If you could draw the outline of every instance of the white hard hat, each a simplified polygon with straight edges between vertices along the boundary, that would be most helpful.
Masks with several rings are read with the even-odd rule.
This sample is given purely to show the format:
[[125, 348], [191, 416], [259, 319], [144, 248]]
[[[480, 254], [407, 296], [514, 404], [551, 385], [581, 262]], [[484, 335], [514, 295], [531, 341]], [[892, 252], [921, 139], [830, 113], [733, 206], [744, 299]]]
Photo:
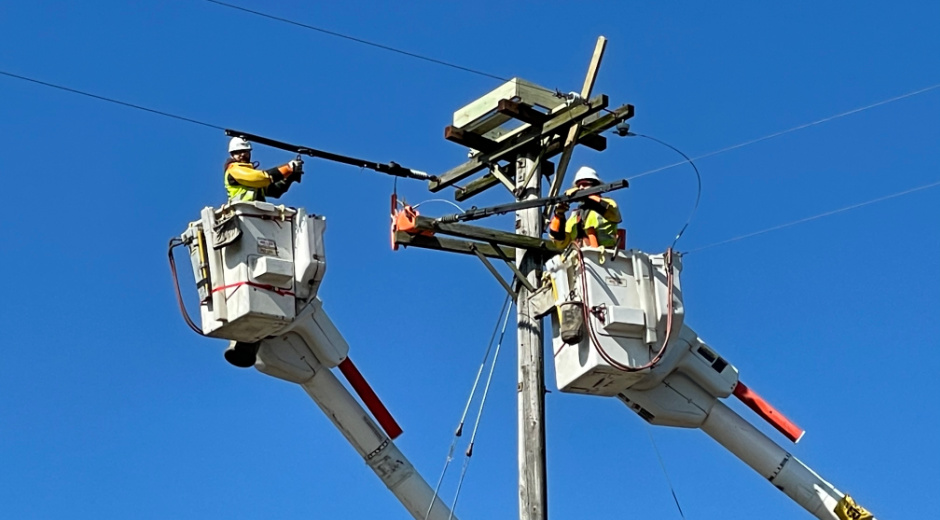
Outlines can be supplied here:
[[573, 182], [576, 186], [579, 181], [584, 180], [589, 180], [593, 181], [597, 184], [603, 184], [597, 173], [594, 169], [586, 166], [583, 166], [579, 168], [574, 177]]
[[233, 137], [230, 141], [228, 148], [229, 154], [237, 151], [252, 150], [251, 142], [242, 137]]

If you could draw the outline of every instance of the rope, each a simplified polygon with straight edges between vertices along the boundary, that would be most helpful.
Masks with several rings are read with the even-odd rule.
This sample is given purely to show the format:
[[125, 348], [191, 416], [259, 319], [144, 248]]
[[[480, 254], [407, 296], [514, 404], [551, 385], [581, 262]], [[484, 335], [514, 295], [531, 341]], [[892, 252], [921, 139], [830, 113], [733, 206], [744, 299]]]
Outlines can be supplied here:
[[646, 427], [649, 438], [656, 454], [673, 497], [681, 518], [685, 519], [684, 514], [682, 510], [674, 488], [671, 482], [662, 457], [653, 437], [651, 428], [648, 423]]
[[684, 252], [683, 255], [696, 252], [767, 233], [825, 217], [894, 198], [935, 187], [940, 186], [940, 181], [924, 185], [870, 200], [819, 214], [772, 227], [738, 236], [710, 244]]
[[472, 455], [476, 436], [481, 422], [482, 414], [487, 398], [493, 375], [506, 329], [508, 324], [510, 311], [512, 307], [511, 303], [505, 315], [502, 328], [488, 375], [470, 439], [468, 447], [465, 453], [465, 457], [454, 498], [450, 510], [448, 520], [452, 519]]
[[431, 512], [436, 499], [438, 496], [441, 485], [449, 466], [453, 459], [453, 455], [458, 439], [462, 434], [466, 418], [487, 360], [491, 351], [499, 326], [499, 318], [505, 314], [508, 318], [510, 307], [510, 298], [508, 294], [503, 303], [499, 313], [490, 339], [473, 383], [471, 390], [449, 448], [445, 463], [436, 485], [432, 498], [425, 516], [425, 520], [429, 518]]

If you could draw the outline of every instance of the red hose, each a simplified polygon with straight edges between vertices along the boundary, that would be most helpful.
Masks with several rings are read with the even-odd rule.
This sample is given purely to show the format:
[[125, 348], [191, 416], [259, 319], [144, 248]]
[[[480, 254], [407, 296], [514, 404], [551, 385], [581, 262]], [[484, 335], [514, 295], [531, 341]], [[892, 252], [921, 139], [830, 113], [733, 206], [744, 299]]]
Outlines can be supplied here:
[[667, 284], [668, 289], [667, 294], [667, 317], [665, 335], [662, 346], [650, 362], [638, 367], [623, 364], [618, 362], [603, 349], [590, 322], [590, 307], [587, 295], [587, 289], [586, 270], [584, 264], [583, 253], [579, 247], [575, 246], [578, 253], [581, 275], [581, 286], [583, 302], [582, 309], [585, 325], [588, 330], [592, 343], [602, 358], [615, 369], [626, 372], [636, 372], [651, 368], [660, 361], [666, 350], [672, 331], [674, 310], [673, 303], [674, 281], [674, 274], [672, 262], [672, 248], [666, 250]]

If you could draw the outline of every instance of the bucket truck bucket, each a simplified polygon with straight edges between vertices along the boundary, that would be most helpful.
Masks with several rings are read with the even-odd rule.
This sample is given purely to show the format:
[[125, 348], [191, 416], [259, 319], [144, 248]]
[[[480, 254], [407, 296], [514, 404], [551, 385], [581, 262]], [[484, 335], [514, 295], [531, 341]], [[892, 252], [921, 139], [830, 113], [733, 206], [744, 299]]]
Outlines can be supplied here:
[[666, 255], [650, 255], [636, 250], [618, 251], [600, 248], [582, 247], [550, 259], [547, 265], [556, 311], [552, 313], [553, 347], [557, 385], [561, 391], [597, 395], [614, 396], [644, 378], [650, 368], [639, 368], [652, 364], [668, 337], [673, 342], [681, 330], [684, 312], [678, 274], [678, 260], [668, 266]]
[[316, 294], [326, 266], [323, 238], [325, 218], [307, 214], [304, 210], [278, 206], [264, 202], [234, 202], [217, 209], [209, 207], [203, 209], [200, 219], [190, 224], [181, 237], [190, 249], [190, 256], [200, 293], [201, 326], [204, 335], [247, 343], [256, 342], [290, 325]]

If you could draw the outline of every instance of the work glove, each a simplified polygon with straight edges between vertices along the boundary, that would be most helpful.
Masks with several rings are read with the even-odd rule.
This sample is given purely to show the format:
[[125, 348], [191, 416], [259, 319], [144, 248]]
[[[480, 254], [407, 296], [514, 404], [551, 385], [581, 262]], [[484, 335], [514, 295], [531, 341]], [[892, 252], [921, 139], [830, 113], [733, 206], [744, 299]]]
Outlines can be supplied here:
[[565, 212], [569, 209], [569, 207], [568, 203], [562, 202], [555, 206], [554, 212], [555, 214], [560, 216], [564, 216]]
[[299, 158], [292, 160], [289, 163], [291, 168], [292, 174], [296, 174], [299, 175], [303, 173], [303, 160]]
[[562, 194], [565, 196], [569, 196], [574, 194], [581, 190], [581, 188], [577, 187], [573, 187], [568, 189]]

